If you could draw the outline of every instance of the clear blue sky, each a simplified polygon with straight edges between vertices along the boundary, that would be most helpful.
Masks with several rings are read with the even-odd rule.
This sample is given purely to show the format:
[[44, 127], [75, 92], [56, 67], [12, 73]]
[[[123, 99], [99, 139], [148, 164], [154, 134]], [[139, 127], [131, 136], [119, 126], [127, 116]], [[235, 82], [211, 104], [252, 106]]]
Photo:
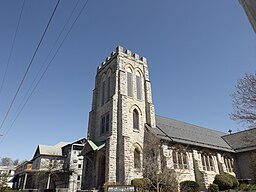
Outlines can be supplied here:
[[[106, 1], [90, 0], [71, 32], [65, 41], [44, 77], [13, 126], [9, 129], [17, 109], [37, 72], [43, 63], [73, 7], [77, 1], [61, 0], [60, 4], [36, 57], [13, 106], [0, 132], [2, 134], [10, 130], [4, 139], [0, 139], [0, 157], [8, 156], [14, 159], [31, 159], [38, 144], [54, 145], [60, 141], [73, 141], [87, 135], [88, 114], [91, 109], [92, 93], [97, 66], [113, 51], [118, 44], [147, 58], [149, 67], [154, 102], [156, 114], [225, 132], [229, 129], [235, 130], [244, 128], [229, 119], [229, 115], [232, 111], [231, 99], [230, 95], [234, 90], [237, 79], [241, 78], [246, 72], [254, 72], [256, 64], [256, 36], [238, 0], [222, 1], [224, 0], [206, 1], [198, 0], [188, 1], [182, 0], [178, 1], [170, 0], [157, 1], [135, 0], [128, 1], [112, 0]], [[0, 98], [0, 123], [2, 121], [45, 27], [56, 2], [52, 0], [37, 1], [26, 0], [20, 24], [9, 65], [4, 86]], [[0, 5], [0, 82], [2, 82], [22, 4], [22, 0], [1, 0]], [[86, 0], [83, 0], [75, 11], [76, 15]]]

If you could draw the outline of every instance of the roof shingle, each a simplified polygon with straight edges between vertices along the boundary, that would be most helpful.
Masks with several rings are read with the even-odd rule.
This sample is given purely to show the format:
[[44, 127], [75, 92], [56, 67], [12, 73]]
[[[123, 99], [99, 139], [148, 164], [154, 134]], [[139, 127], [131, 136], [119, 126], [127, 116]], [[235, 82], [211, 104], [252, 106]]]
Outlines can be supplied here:
[[152, 131], [156, 133], [160, 138], [168, 140], [172, 140], [172, 141], [185, 144], [198, 146], [221, 150], [232, 152], [234, 152], [234, 151], [222, 138], [225, 134], [225, 133], [201, 127], [183, 122], [163, 117], [159, 116], [156, 116], [156, 121], [157, 129], [153, 128], [152, 127]]

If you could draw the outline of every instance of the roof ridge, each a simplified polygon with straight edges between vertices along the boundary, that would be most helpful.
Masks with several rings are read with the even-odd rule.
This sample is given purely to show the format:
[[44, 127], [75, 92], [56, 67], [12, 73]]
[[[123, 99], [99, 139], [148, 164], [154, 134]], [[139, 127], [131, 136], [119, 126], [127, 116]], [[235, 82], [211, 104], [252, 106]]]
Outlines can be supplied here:
[[225, 141], [221, 136], [225, 135], [225, 133], [211, 129], [206, 128], [195, 125], [188, 123], [172, 119], [156, 115], [156, 124], [162, 136], [158, 135], [161, 137], [165, 137], [166, 139], [166, 134], [170, 138], [175, 142], [185, 142], [190, 145], [200, 146], [217, 149], [218, 150], [227, 150], [233, 153], [233, 149]]
[[246, 132], [251, 131], [255, 129], [256, 129], [256, 126], [255, 128], [251, 128], [244, 130], [233, 133], [224, 135], [222, 137], [233, 135], [240, 134]]
[[185, 124], [190, 125], [203, 129], [205, 129], [215, 132], [226, 134], [225, 132], [220, 131], [210, 128], [208, 128], [197, 125], [183, 121], [171, 118], [165, 117], [160, 115], [156, 115], [156, 116], [170, 120], [177, 121], [175, 122], [180, 122]]

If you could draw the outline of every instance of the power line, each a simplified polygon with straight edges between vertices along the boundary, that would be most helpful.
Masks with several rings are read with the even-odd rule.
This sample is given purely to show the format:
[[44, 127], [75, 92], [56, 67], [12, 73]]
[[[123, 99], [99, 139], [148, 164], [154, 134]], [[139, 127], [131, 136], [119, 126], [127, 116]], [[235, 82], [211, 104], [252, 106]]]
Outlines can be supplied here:
[[[44, 76], [51, 64], [54, 59], [59, 51], [64, 42], [70, 33], [78, 19], [87, 5], [89, 0], [87, 0], [79, 12], [77, 16], [73, 22], [70, 28], [63, 39], [59, 45], [59, 46], [53, 56], [49, 63], [47, 65], [45, 69], [34, 87], [30, 93], [22, 107], [15, 117], [11, 125], [2, 138], [2, 141], [1, 139], [0, 144], [2, 143], [5, 138], [8, 134], [10, 130], [19, 116], [21, 112], [22, 112], [30, 98], [36, 89], [38, 85]], [[77, 3], [71, 14], [69, 19], [68, 20], [65, 25], [68, 23], [77, 5]], [[54, 47], [61, 34], [64, 30], [65, 26], [64, 26], [58, 38], [55, 42]], [[47, 57], [49, 56], [49, 53]], [[41, 67], [40, 71], [42, 69]], [[33, 80], [33, 82], [32, 85], [34, 82]], [[79, 0], [81, 1], [83, 0]]]
[[[42, 77], [49, 67], [49, 62], [48, 64], [37, 83], [36, 84], [33, 89], [32, 88], [43, 69], [44, 65], [45, 67], [46, 62], [53, 51], [53, 50], [55, 47], [65, 29], [70, 20], [74, 13], [74, 12], [76, 9], [79, 2], [83, 0], [77, 0], [77, 2], [68, 18], [65, 23], [63, 27], [51, 49], [44, 61], [41, 67], [33, 80], [33, 81], [30, 86], [28, 90], [24, 96], [21, 103], [16, 111], [14, 115], [13, 122], [10, 127], [9, 129], [11, 128], [16, 120], [28, 101], [35, 89], [39, 83], [41, 81]], [[8, 134], [9, 130], [6, 130], [7, 134]], [[4, 135], [6, 135], [5, 133]], [[31, 90], [32, 89], [32, 92]]]
[[14, 102], [15, 101], [18, 94], [28, 73], [29, 69], [30, 69], [34, 59], [45, 35], [48, 29], [53, 17], [60, 2], [60, 0], [57, 1], [59, 2], [57, 2], [49, 20], [46, 27], [40, 40], [32, 57], [29, 64], [23, 77], [16, 92], [8, 109], [0, 126], [0, 130], [1, 130], [11, 109]]
[[12, 43], [11, 49], [10, 52], [7, 63], [5, 69], [4, 74], [0, 88], [0, 95], [1, 95], [3, 87], [3, 86], [5, 82], [6, 75], [8, 70], [10, 61], [13, 51], [14, 46], [16, 39], [17, 34], [19, 27], [21, 19], [22, 14], [23, 12], [25, 1], [26, 0], [23, 0], [23, 1], [20, 14], [19, 17], [17, 25], [14, 36]]
[[32, 87], [35, 83], [41, 73], [42, 72], [45, 65], [49, 57], [53, 51], [60, 38], [64, 31], [67, 25], [70, 21], [70, 20], [74, 13], [76, 9], [79, 2], [83, 0], [77, 0], [76, 4], [70, 14], [62, 28], [57, 38], [48, 54], [45, 59], [39, 70], [33, 80], [29, 88], [23, 98], [21, 103], [18, 108], [16, 112], [16, 114], [18, 110], [19, 111], [22, 105], [22, 104], [26, 99], [27, 96], [28, 98], [29, 92], [31, 92]]

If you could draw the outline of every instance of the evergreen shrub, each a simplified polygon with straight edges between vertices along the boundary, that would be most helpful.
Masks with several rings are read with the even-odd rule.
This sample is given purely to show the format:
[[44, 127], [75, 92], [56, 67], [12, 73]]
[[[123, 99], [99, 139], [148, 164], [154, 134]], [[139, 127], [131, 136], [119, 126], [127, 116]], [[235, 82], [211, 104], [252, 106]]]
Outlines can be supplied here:
[[225, 173], [226, 174], [219, 174], [215, 176], [215, 181], [214, 179], [213, 183], [218, 185], [220, 191], [226, 190], [233, 189], [237, 188], [239, 184], [237, 179], [233, 176], [229, 174]]
[[141, 188], [146, 187], [150, 184], [150, 180], [146, 178], [136, 178], [131, 181], [131, 185], [135, 186], [137, 188]]
[[218, 192], [219, 190], [219, 188], [217, 184], [210, 184], [208, 188], [208, 191], [211, 192]]
[[187, 181], [184, 181], [180, 183], [180, 191], [183, 192], [198, 192], [200, 191], [200, 187], [198, 183], [194, 181], [189, 180], [185, 180]]
[[235, 176], [231, 175], [227, 173], [223, 174], [230, 179], [232, 180], [233, 184], [232, 190], [233, 189], [234, 189], [238, 187], [239, 185], [239, 183]]

